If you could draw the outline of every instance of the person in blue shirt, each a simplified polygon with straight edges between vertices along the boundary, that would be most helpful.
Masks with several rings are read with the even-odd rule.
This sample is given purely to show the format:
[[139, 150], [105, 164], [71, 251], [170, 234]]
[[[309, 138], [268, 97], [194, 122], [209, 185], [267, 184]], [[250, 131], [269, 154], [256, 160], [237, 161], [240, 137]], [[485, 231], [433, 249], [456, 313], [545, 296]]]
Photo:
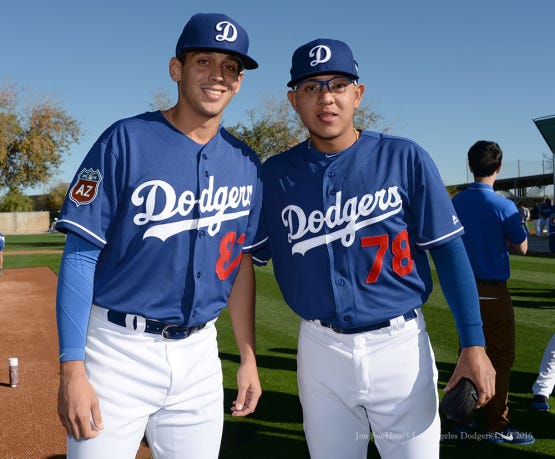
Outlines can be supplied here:
[[513, 306], [507, 284], [510, 274], [509, 253], [525, 255], [528, 248], [527, 232], [522, 227], [518, 209], [513, 201], [495, 193], [493, 186], [500, 171], [502, 162], [502, 151], [498, 144], [492, 141], [479, 140], [468, 150], [468, 161], [470, 169], [474, 176], [474, 183], [469, 184], [467, 188], [453, 197], [453, 204], [465, 231], [462, 237], [476, 280], [480, 301], [480, 306], [487, 353], [496, 371], [495, 395], [486, 405], [488, 424], [488, 433], [486, 438], [490, 441], [496, 443], [531, 444], [535, 441], [531, 434], [518, 431], [510, 426], [509, 417], [508, 399], [511, 370], [515, 356], [515, 323]]

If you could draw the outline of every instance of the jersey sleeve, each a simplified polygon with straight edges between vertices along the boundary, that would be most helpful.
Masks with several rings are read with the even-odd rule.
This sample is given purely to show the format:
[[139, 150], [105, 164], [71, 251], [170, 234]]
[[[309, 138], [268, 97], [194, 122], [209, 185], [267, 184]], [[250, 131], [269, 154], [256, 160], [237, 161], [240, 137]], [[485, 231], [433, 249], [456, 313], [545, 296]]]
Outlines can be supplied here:
[[[261, 229], [262, 206], [263, 192], [263, 187], [260, 175], [258, 175], [257, 180], [257, 184], [253, 198], [252, 206], [250, 210], [248, 224], [246, 233], [247, 237], [246, 242], [243, 248], [243, 252], [247, 253], [256, 251], [267, 242], [267, 238], [264, 237], [264, 233]], [[260, 174], [260, 169], [258, 169], [259, 173]]]
[[417, 146], [413, 159], [413, 167], [409, 172], [409, 188], [412, 192], [410, 206], [416, 223], [417, 233], [416, 243], [421, 248], [427, 250], [445, 243], [464, 234], [463, 227], [457, 216], [449, 196], [436, 166], [429, 154]]
[[262, 216], [260, 219], [259, 223], [256, 237], [259, 243], [253, 252], [253, 261], [255, 265], [260, 266], [266, 266], [271, 258], [271, 254], [269, 236], [267, 230], [266, 221], [264, 217], [264, 211], [262, 211]]
[[112, 127], [98, 139], [86, 156], [73, 179], [63, 205], [60, 216], [56, 224], [56, 229], [62, 232], [71, 232], [76, 234], [98, 247], [103, 248], [106, 243], [111, 226], [116, 220], [119, 202], [118, 197], [122, 188], [126, 173], [119, 156], [118, 152], [125, 148], [125, 136], [121, 128]]

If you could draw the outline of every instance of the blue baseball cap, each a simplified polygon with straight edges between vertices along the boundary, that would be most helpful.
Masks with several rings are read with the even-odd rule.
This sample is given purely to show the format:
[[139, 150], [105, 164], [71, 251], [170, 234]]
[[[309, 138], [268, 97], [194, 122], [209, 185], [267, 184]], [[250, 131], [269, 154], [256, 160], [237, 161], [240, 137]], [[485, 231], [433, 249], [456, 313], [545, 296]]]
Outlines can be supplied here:
[[320, 38], [309, 42], [296, 49], [292, 57], [292, 66], [290, 71], [291, 79], [286, 85], [292, 87], [298, 82], [307, 78], [319, 75], [328, 74], [340, 74], [350, 76], [358, 81], [358, 66], [348, 45], [342, 41]]
[[246, 69], [254, 69], [258, 67], [258, 63], [248, 55], [249, 39], [246, 30], [235, 21], [229, 17], [223, 14], [211, 13], [199, 13], [192, 16], [185, 26], [178, 40], [176, 47], [176, 57], [183, 51], [198, 50], [206, 50], [215, 51], [238, 56], [243, 63]]

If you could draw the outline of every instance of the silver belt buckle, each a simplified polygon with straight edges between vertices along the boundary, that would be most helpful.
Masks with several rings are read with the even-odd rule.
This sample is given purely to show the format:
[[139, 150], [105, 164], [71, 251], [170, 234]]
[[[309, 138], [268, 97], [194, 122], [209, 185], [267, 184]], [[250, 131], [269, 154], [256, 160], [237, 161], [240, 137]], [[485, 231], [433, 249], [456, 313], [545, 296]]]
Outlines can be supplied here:
[[174, 328], [181, 328], [181, 326], [169, 324], [167, 325], [165, 325], [161, 333], [164, 339], [172, 339], [169, 333], [169, 329]]

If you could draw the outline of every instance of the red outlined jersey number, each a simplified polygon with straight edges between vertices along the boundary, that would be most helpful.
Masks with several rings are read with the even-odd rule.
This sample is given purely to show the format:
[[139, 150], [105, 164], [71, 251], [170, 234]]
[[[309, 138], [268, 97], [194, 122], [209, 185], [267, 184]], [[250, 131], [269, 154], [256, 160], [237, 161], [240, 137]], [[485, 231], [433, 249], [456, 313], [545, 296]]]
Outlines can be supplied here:
[[395, 236], [389, 248], [389, 234], [385, 234], [377, 236], [367, 237], [361, 237], [361, 247], [377, 247], [376, 255], [369, 273], [366, 279], [366, 284], [375, 283], [378, 279], [381, 273], [385, 256], [390, 247], [392, 255], [392, 270], [401, 277], [408, 275], [412, 272], [414, 264], [411, 254], [407, 230], [403, 230]]
[[228, 232], [221, 240], [219, 250], [220, 255], [216, 263], [216, 272], [219, 279], [223, 281], [228, 278], [233, 271], [239, 264], [242, 258], [242, 250], [232, 261], [231, 258], [235, 244], [243, 245], [246, 237], [245, 234], [241, 234], [238, 239], [236, 232]]

